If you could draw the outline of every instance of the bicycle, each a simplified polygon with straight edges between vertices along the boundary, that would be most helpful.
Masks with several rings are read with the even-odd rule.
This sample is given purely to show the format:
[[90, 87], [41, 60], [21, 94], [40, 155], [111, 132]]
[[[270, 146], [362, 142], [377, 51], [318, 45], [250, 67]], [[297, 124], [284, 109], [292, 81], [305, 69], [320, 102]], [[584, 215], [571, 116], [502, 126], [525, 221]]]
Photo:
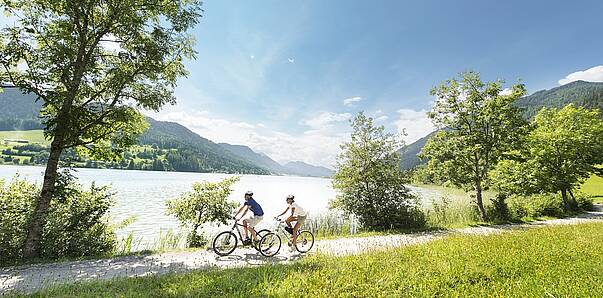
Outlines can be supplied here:
[[[212, 247], [215, 253], [221, 256], [225, 256], [229, 255], [237, 248], [239, 240], [243, 244], [243, 234], [239, 227], [244, 225], [233, 219], [234, 223], [231, 229], [220, 233], [215, 237], [212, 243]], [[264, 235], [271, 232], [267, 229], [264, 229], [257, 232], [258, 239], [261, 239], [262, 235]], [[259, 250], [258, 247], [259, 241], [252, 243], [252, 247], [257, 250]], [[236, 234], [233, 232], [236, 230], [238, 235], [238, 240]], [[255, 231], [254, 227], [247, 227]]]
[[[258, 244], [258, 251], [263, 255], [267, 257], [271, 257], [277, 254], [281, 247], [281, 238], [278, 234], [279, 232], [287, 236], [284, 237], [288, 237], [292, 234], [285, 229], [286, 225], [282, 220], [275, 218], [277, 225], [274, 232], [264, 233]], [[289, 240], [289, 243], [294, 246], [297, 251], [301, 253], [306, 253], [314, 246], [314, 235], [308, 230], [299, 230], [297, 233], [296, 243], [292, 243], [292, 240]]]

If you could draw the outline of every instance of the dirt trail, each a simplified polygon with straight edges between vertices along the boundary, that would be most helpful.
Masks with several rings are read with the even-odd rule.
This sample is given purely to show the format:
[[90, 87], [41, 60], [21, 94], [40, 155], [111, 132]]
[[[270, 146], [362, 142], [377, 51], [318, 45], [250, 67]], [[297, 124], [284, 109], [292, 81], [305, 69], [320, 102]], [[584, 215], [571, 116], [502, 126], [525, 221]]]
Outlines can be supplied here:
[[[181, 252], [164, 253], [142, 256], [131, 256], [108, 259], [67, 262], [0, 268], [0, 295], [11, 291], [26, 292], [32, 292], [54, 284], [91, 280], [106, 280], [118, 277], [132, 277], [189, 271], [198, 269], [244, 267], [264, 264], [285, 263], [300, 259], [302, 255], [290, 252], [285, 245], [277, 256], [270, 258], [263, 257], [253, 249], [248, 248], [236, 250], [230, 257], [219, 257], [211, 251]], [[589, 212], [575, 217], [550, 220], [518, 225], [502, 225], [483, 227], [473, 227], [454, 230], [444, 231], [394, 235], [347, 238], [317, 241], [311, 253], [319, 252], [339, 256], [357, 254], [373, 250], [381, 250], [395, 247], [425, 243], [445, 236], [457, 233], [483, 235], [498, 233], [515, 229], [522, 229], [541, 226], [577, 224], [588, 222], [603, 221], [603, 205], [598, 205], [595, 212]]]

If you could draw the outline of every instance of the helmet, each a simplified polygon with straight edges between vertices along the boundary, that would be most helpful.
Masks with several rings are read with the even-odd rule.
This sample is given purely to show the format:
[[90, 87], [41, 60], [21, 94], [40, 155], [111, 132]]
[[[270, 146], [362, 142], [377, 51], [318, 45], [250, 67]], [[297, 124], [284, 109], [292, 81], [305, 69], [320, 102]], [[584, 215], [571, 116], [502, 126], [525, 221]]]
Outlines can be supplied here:
[[253, 192], [249, 190], [250, 191], [248, 191], [244, 194], [247, 195], [252, 196], [253, 194]]
[[292, 199], [293, 201], [295, 197], [293, 196], [295, 195], [289, 195], [285, 198], [288, 199]]

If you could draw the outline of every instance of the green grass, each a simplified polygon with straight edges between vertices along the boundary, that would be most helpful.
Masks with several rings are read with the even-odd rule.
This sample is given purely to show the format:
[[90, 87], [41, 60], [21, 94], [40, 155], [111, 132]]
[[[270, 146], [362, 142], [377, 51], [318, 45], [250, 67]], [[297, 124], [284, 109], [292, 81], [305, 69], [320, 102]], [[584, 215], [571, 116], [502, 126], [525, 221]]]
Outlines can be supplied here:
[[603, 223], [587, 224], [541, 228], [489, 236], [455, 236], [420, 245], [386, 251], [346, 257], [314, 256], [289, 265], [268, 265], [240, 269], [212, 270], [162, 276], [121, 279], [105, 282], [96, 282], [54, 287], [33, 296], [70, 297], [74, 296], [93, 297], [269, 297], [275, 296], [292, 297], [393, 297], [408, 296], [431, 297], [435, 296], [472, 297], [496, 296], [517, 297], [592, 297], [603, 294], [603, 263], [594, 260], [602, 260]]
[[24, 139], [34, 143], [50, 144], [45, 138], [42, 130], [30, 130], [28, 131], [0, 131], [0, 142], [4, 139]]
[[603, 177], [595, 176], [597, 175], [593, 175], [581, 186], [580, 190], [585, 193], [594, 197], [594, 202], [597, 203], [603, 203]]

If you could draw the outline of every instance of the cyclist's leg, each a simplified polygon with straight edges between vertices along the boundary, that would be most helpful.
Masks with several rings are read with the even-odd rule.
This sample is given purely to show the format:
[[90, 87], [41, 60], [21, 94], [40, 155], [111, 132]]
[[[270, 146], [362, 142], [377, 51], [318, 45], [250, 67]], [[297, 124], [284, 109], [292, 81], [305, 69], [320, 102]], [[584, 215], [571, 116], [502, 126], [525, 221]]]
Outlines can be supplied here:
[[257, 225], [263, 218], [262, 216], [255, 216], [249, 219], [249, 224], [251, 229], [251, 233], [254, 240], [254, 241], [258, 241], [257, 237], [257, 233], [255, 229], [255, 228]]
[[243, 226], [245, 234], [245, 238], [244, 240], [250, 239], [249, 238], [249, 227], [248, 229], [249, 224], [248, 219], [244, 219], [243, 222]]
[[292, 228], [291, 222], [296, 220], [294, 216], [289, 216], [285, 221], [286, 225], [290, 228]]
[[296, 243], [298, 232], [305, 221], [306, 217], [304, 216], [300, 216], [296, 217], [296, 223], [294, 227], [293, 228], [292, 238], [292, 242], [295, 246], [296, 244]]

